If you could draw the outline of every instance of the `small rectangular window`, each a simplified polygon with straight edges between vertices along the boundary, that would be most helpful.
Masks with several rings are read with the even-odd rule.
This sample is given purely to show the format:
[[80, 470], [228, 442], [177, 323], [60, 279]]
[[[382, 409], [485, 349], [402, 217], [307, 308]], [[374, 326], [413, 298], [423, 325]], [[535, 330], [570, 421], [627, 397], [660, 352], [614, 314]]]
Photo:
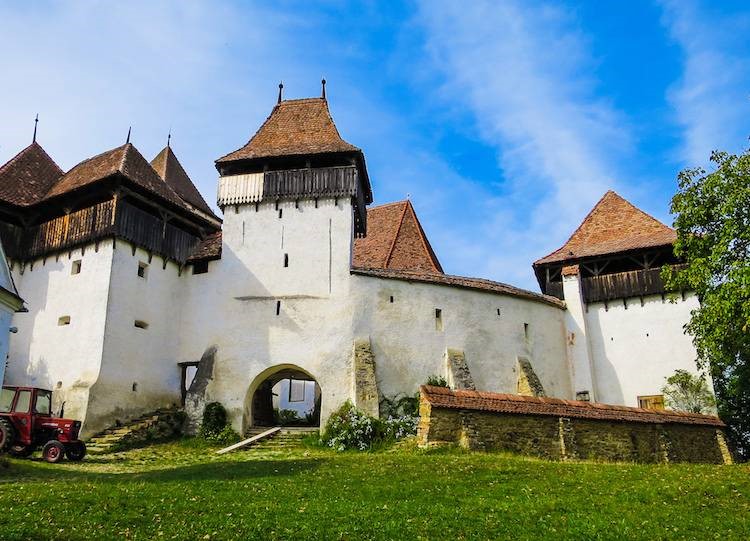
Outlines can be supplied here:
[[290, 379], [289, 382], [289, 391], [288, 402], [305, 402], [306, 381], [302, 380]]
[[501, 309], [499, 308], [497, 308], [496, 312], [498, 317], [502, 316], [501, 315]]
[[529, 325], [528, 323], [524, 323], [524, 336], [528, 341], [529, 335]]
[[62, 316], [58, 318], [58, 326], [62, 326], [69, 325], [71, 320], [70, 316]]
[[207, 273], [208, 271], [209, 262], [206, 260], [201, 261], [197, 261], [193, 263], [192, 274], [200, 274]]
[[277, 301], [276, 304], [276, 314], [277, 316], [280, 315], [281, 301]]
[[664, 400], [663, 395], [646, 395], [642, 396], [638, 396], [638, 402], [640, 408], [661, 410], [665, 409]]
[[145, 279], [147, 278], [148, 264], [143, 262], [139, 262], [138, 266], [138, 270], [137, 273], [139, 277]]
[[279, 208], [278, 211], [278, 218], [281, 219], [283, 214], [283, 209]]
[[289, 258], [288, 254], [284, 254], [283, 265], [286, 269], [289, 265]]
[[72, 262], [71, 273], [72, 275], [76, 275], [80, 273], [81, 271], [82, 265], [82, 261], [80, 260], [76, 260]]
[[135, 320], [134, 322], [134, 326], [137, 328], [143, 329], [147, 329], [148, 327], [149, 326], [147, 322], [140, 320]]
[[389, 301], [390, 303], [394, 303], [394, 296], [390, 296]]
[[442, 331], [443, 329], [442, 311], [443, 310], [435, 308], [435, 320], [436, 330], [438, 331]]

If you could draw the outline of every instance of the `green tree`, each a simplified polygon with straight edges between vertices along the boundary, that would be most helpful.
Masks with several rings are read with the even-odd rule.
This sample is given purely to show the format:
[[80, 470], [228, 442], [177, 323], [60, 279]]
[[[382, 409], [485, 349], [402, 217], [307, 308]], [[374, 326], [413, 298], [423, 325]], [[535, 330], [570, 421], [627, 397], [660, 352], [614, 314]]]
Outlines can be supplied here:
[[671, 209], [676, 216], [675, 225], [677, 232], [675, 254], [686, 261], [684, 268], [665, 269], [664, 274], [668, 286], [677, 290], [691, 290], [696, 292], [701, 304], [699, 309], [694, 310], [686, 329], [692, 335], [697, 351], [699, 368], [708, 370], [713, 379], [719, 414], [729, 427], [728, 435], [738, 455], [746, 459], [750, 457], [750, 150], [738, 156], [716, 151], [710, 156], [716, 170], [709, 172], [701, 168], [688, 169], [678, 174], [679, 188], [672, 200]]
[[704, 377], [696, 376], [685, 370], [677, 370], [673, 375], [668, 378], [666, 384], [662, 389], [666, 404], [671, 409], [686, 412], [708, 414], [714, 413], [716, 403], [713, 395], [708, 386]]

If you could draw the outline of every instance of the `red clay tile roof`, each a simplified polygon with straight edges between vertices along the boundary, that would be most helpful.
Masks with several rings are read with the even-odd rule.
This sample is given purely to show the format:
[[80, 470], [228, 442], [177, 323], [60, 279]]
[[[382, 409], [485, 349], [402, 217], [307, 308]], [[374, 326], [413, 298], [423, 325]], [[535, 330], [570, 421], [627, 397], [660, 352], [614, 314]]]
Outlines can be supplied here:
[[222, 231], [217, 231], [205, 237], [198, 245], [189, 257], [187, 262], [189, 263], [201, 260], [216, 260], [221, 258], [222, 250]]
[[323, 98], [305, 98], [307, 99], [285, 100], [276, 105], [265, 122], [245, 146], [217, 160], [218, 164], [237, 160], [283, 156], [321, 154], [326, 153], [360, 151], [358, 148], [344, 141], [341, 137], [330, 114], [327, 101]]
[[157, 173], [184, 201], [212, 217], [216, 217], [184, 169], [172, 150], [170, 146], [166, 146], [151, 162], [151, 165]]
[[52, 188], [46, 195], [46, 200], [92, 185], [115, 174], [121, 174], [136, 185], [184, 210], [192, 211], [177, 194], [156, 172], [147, 161], [132, 144], [128, 143], [83, 161], [66, 173]]
[[0, 200], [14, 205], [23, 206], [33, 205], [43, 199], [45, 195], [58, 179], [63, 176], [63, 172], [38, 143], [34, 142], [19, 153], [0, 168]]
[[546, 263], [566, 261], [588, 257], [606, 255], [644, 248], [664, 246], [672, 244], [677, 240], [675, 231], [634, 206], [613, 191], [608, 191], [596, 205], [564, 245], [559, 249], [535, 262], [535, 266]]
[[354, 239], [353, 266], [359, 268], [402, 270], [442, 273], [442, 268], [423, 230], [410, 201], [407, 200], [374, 207], [367, 210], [367, 237]]
[[353, 267], [350, 273], [378, 278], [399, 280], [457, 287], [507, 295], [544, 303], [561, 309], [565, 309], [565, 303], [557, 298], [525, 290], [506, 284], [483, 279], [454, 276], [444, 274], [385, 269], [365, 269]]
[[718, 417], [666, 410], [654, 410], [544, 397], [533, 397], [468, 390], [452, 390], [444, 387], [422, 386], [420, 390], [421, 397], [430, 403], [433, 408], [464, 409], [500, 413], [527, 415], [535, 415], [578, 418], [608, 421], [621, 421], [647, 423], [663, 423], [705, 425], [723, 427], [724, 423]]

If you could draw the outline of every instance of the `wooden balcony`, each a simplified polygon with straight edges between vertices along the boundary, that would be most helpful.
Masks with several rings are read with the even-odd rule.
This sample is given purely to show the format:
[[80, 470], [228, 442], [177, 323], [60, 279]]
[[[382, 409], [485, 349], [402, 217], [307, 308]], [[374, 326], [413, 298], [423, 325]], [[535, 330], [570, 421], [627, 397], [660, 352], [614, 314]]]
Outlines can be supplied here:
[[583, 299], [587, 303], [600, 302], [626, 298], [665, 293], [669, 291], [666, 287], [661, 277], [661, 268], [643, 270], [635, 270], [584, 278], [582, 280]]
[[0, 236], [9, 258], [24, 261], [77, 247], [108, 238], [121, 238], [153, 253], [181, 263], [185, 262], [199, 241], [198, 237], [172, 225], [159, 218], [123, 201], [116, 203], [112, 199], [25, 229], [5, 223], [0, 224]]

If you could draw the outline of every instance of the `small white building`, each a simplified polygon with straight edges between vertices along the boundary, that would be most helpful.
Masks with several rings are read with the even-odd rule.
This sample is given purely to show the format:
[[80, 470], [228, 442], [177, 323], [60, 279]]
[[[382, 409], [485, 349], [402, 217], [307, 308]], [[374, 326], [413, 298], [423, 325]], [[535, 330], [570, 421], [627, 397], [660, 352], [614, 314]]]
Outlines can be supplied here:
[[363, 151], [341, 139], [324, 98], [281, 100], [248, 144], [218, 160], [218, 204], [224, 220], [215, 217], [168, 145], [149, 163], [131, 143], [100, 154], [63, 173], [35, 142], [3, 167], [0, 178], [0, 232], [8, 250], [14, 280], [31, 310], [14, 316], [8, 382], [54, 388], [68, 415], [83, 420], [86, 434], [169, 404], [182, 404], [195, 421], [208, 401], [221, 401], [238, 431], [277, 422], [280, 409], [294, 409], [307, 423], [318, 424], [347, 399], [377, 415], [381, 398], [413, 393], [431, 375], [442, 375], [454, 386], [509, 393], [535, 394], [635, 405], [658, 406], [659, 389], [676, 368], [695, 369], [695, 352], [682, 329], [696, 300], [688, 294], [671, 303], [654, 268], [677, 262], [670, 251], [675, 233], [609, 192], [564, 247], [534, 264], [543, 294], [492, 281], [445, 274], [409, 200], [370, 207], [373, 197]]

